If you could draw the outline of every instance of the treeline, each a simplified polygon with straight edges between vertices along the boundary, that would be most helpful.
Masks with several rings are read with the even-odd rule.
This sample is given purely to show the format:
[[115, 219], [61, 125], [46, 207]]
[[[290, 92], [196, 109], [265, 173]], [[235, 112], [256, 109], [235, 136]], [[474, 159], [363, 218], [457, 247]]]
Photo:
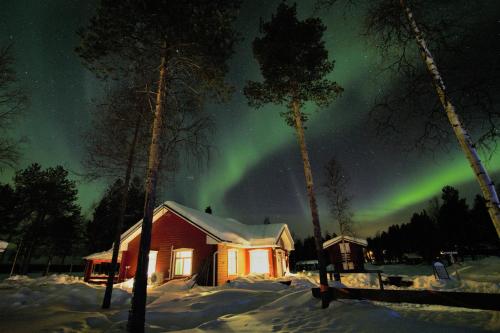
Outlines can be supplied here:
[[[49, 272], [51, 263], [58, 257], [58, 264], [64, 265], [68, 258], [80, 258], [86, 254], [110, 249], [112, 245], [114, 229], [118, 216], [118, 209], [121, 198], [122, 180], [117, 180], [111, 184], [95, 207], [91, 219], [82, 216], [81, 208], [77, 203], [78, 194], [75, 181], [71, 180], [67, 171], [61, 166], [51, 167], [44, 169], [38, 164], [34, 164], [16, 172], [11, 184], [0, 184], [0, 239], [9, 242], [8, 250], [2, 253], [1, 262], [10, 265], [16, 260], [14, 273], [27, 274], [34, 259], [46, 260], [45, 274]], [[123, 229], [128, 228], [142, 218], [144, 198], [143, 181], [134, 177], [130, 183], [127, 209], [125, 215]]]
[[[294, 237], [294, 251], [290, 252], [289, 263], [291, 269], [294, 269], [297, 262], [309, 260], [318, 260], [315, 244], [315, 239], [312, 235], [303, 239]], [[330, 234], [327, 231], [322, 238], [322, 243], [330, 239], [337, 237], [337, 233]], [[329, 256], [325, 256], [326, 264], [329, 264], [328, 260]]]
[[500, 243], [488, 212], [485, 199], [481, 195], [476, 195], [471, 209], [465, 199], [460, 197], [458, 190], [450, 186], [446, 186], [442, 189], [441, 200], [436, 198], [430, 201], [429, 208], [418, 213], [414, 213], [408, 223], [390, 226], [386, 231], [380, 232], [373, 238], [368, 238], [368, 249], [373, 252], [373, 256], [377, 262], [402, 262], [409, 253], [420, 255], [425, 261], [431, 261], [440, 255], [440, 251], [457, 251], [459, 256], [496, 253], [500, 247]]

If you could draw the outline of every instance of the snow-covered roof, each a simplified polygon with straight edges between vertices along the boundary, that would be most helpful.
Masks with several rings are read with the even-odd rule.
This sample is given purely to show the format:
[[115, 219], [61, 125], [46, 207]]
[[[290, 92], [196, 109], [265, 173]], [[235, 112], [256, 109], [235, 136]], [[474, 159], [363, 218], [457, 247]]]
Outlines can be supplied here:
[[317, 264], [320, 262], [317, 260], [304, 260], [300, 261], [298, 261], [297, 260], [296, 265], [306, 265]]
[[5, 241], [1, 241], [0, 239], [0, 253], [5, 251], [9, 244], [9, 243]]
[[420, 254], [413, 252], [409, 253], [404, 253], [403, 256], [409, 259], [423, 259], [423, 258]]
[[167, 209], [180, 216], [200, 228], [216, 240], [220, 242], [232, 243], [249, 247], [258, 246], [275, 246], [284, 234], [288, 244], [284, 244], [287, 250], [293, 250], [293, 240], [287, 225], [283, 223], [274, 224], [249, 225], [232, 218], [223, 218], [187, 207], [172, 201], [168, 201], [163, 204]]
[[[94, 253], [83, 258], [84, 259], [90, 260], [94, 259], [107, 260], [111, 260], [112, 258], [112, 249], [109, 250], [95, 253]], [[121, 253], [119, 253], [119, 260], [121, 257]]]
[[364, 239], [354, 237], [345, 235], [343, 236], [341, 235], [324, 242], [323, 244], [323, 248], [325, 249], [333, 245], [342, 241], [343, 240], [347, 242], [358, 244], [362, 246], [367, 246], [367, 241]]
[[[293, 239], [287, 225], [283, 223], [274, 224], [249, 225], [232, 218], [223, 218], [187, 207], [172, 201], [167, 201], [155, 209], [153, 216], [153, 223], [169, 211], [177, 215], [204, 232], [217, 243], [228, 243], [244, 247], [277, 247], [282, 239], [284, 249], [291, 250], [295, 249]], [[127, 250], [128, 243], [140, 234], [142, 229], [142, 219], [122, 234], [121, 238], [120, 251]], [[111, 250], [100, 253], [92, 254], [84, 259], [104, 259], [103, 255], [110, 256]]]

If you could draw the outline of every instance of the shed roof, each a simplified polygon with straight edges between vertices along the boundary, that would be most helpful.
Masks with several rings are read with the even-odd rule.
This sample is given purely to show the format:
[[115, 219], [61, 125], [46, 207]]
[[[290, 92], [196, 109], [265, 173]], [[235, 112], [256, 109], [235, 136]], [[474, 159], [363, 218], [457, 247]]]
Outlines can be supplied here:
[[323, 244], [323, 248], [325, 249], [333, 245], [341, 242], [342, 240], [346, 242], [358, 244], [365, 247], [367, 246], [367, 241], [364, 239], [344, 235], [344, 236], [341, 235], [324, 242]]

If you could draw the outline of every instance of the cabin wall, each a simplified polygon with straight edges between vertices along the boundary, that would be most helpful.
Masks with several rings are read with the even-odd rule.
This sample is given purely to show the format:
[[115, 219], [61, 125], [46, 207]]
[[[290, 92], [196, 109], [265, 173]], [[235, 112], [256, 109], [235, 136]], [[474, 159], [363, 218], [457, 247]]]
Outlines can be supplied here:
[[[170, 276], [171, 263], [173, 259], [172, 249], [187, 248], [193, 249], [193, 255], [192, 274], [199, 272], [202, 265], [205, 260], [209, 260], [210, 265], [212, 262], [212, 255], [218, 246], [206, 243], [206, 234], [183, 219], [169, 211], [153, 224], [152, 232], [151, 245], [150, 249], [158, 252], [157, 256], [156, 271], [163, 273], [164, 279], [168, 279]], [[135, 276], [137, 265], [138, 252], [141, 234], [139, 235], [128, 244], [127, 254], [125, 264], [129, 267], [126, 274], [127, 278], [131, 278]]]
[[[354, 264], [354, 270], [364, 270], [364, 259], [363, 246], [355, 243], [347, 242], [345, 243], [349, 243], [350, 248], [351, 252], [351, 259]], [[325, 249], [328, 254], [330, 261], [335, 267], [335, 271], [339, 272], [343, 271], [342, 258], [340, 248], [340, 243], [337, 243]]]
[[[218, 248], [217, 249], [218, 253], [217, 260], [217, 285], [221, 285], [225, 283], [230, 280], [233, 280], [239, 276], [243, 276], [248, 274], [248, 254], [246, 249], [233, 247], [222, 244], [218, 244]], [[237, 249], [237, 275], [228, 275], [228, 249]]]
[[270, 277], [276, 277], [276, 259], [275, 250], [272, 248], [256, 248], [246, 249], [238, 248], [237, 261], [237, 275], [228, 275], [228, 257], [227, 253], [229, 249], [234, 248], [230, 246], [219, 244], [218, 247], [217, 270], [217, 285], [222, 285], [229, 281], [233, 280], [239, 276], [244, 276], [250, 274], [250, 251], [255, 250], [268, 250], [269, 274]]

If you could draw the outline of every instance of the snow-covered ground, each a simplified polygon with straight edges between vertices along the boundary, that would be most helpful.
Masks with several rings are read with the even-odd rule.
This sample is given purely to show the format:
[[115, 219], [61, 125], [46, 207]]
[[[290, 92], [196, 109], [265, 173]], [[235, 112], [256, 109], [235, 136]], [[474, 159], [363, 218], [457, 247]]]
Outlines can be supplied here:
[[[413, 281], [413, 286], [400, 288], [393, 286], [385, 286], [386, 289], [427, 289], [449, 291], [480, 292], [487, 293], [500, 293], [500, 257], [487, 257], [480, 260], [463, 262], [455, 264], [446, 268], [450, 276], [450, 280], [436, 280], [431, 265], [419, 264], [421, 265], [387, 265], [383, 266], [365, 265], [365, 269], [379, 270], [383, 271], [382, 276], [384, 280], [387, 275], [393, 275], [402, 276], [404, 281]], [[366, 288], [379, 288], [379, 284], [377, 274], [358, 274], [341, 274], [341, 284], [347, 287]]]
[[[435, 306], [400, 304], [384, 304], [367, 301], [343, 300], [334, 301], [327, 310], [320, 309], [319, 302], [311, 296], [310, 288], [316, 284], [314, 276], [295, 275], [286, 278], [292, 280], [291, 287], [257, 276], [242, 278], [222, 287], [188, 287], [192, 284], [187, 281], [177, 281], [150, 289], [147, 308], [147, 332], [178, 331], [193, 332], [419, 332], [500, 332], [500, 312]], [[14, 277], [0, 283], [0, 332], [123, 332], [129, 310], [131, 282], [124, 283], [114, 290], [112, 308], [106, 311], [100, 309], [104, 288], [84, 283], [81, 279], [65, 275], [55, 275], [42, 278]], [[500, 279], [500, 258], [487, 258], [462, 267], [459, 273], [463, 281], [474, 281], [472, 285], [468, 282], [463, 286], [481, 291], [488, 290], [480, 282], [498, 286]], [[396, 265], [381, 268], [391, 274], [404, 274], [414, 280], [420, 278], [418, 266], [400, 266], [398, 272]], [[376, 286], [376, 280], [373, 284], [361, 279], [355, 280], [344, 277], [343, 282], [350, 285], [358, 283], [359, 287]], [[429, 282], [418, 286], [440, 287]]]

